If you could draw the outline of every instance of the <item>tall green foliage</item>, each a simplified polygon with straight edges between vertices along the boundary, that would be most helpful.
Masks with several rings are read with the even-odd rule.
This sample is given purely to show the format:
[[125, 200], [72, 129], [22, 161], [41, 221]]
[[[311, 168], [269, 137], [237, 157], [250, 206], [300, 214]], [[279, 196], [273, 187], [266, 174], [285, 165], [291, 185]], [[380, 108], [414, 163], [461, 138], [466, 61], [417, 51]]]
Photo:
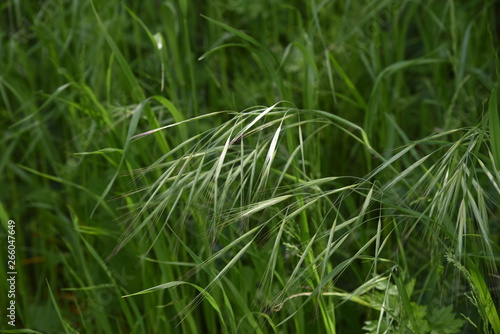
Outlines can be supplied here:
[[[5, 240], [9, 218], [17, 225], [17, 327], [9, 328], [2, 319], [0, 328], [22, 332], [141, 333], [304, 333], [449, 333], [498, 331], [498, 290], [500, 167], [500, 123], [498, 111], [498, 3], [494, 1], [369, 0], [365, 1], [152, 1], [144, 2], [47, 0], [38, 3], [9, 0], [0, 5], [0, 93], [1, 99], [0, 216], [3, 228], [0, 240]], [[2, 268], [0, 280], [8, 278]]]

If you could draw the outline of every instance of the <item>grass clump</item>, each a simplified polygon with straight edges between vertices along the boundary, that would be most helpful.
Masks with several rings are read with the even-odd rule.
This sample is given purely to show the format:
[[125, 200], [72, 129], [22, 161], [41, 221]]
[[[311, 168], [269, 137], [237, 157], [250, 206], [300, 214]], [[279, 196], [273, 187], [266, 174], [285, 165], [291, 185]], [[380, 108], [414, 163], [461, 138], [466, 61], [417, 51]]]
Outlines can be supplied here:
[[169, 1], [144, 3], [51, 0], [41, 3], [6, 1], [0, 9], [6, 19], [1, 22], [0, 86], [2, 125], [0, 172], [5, 191], [0, 194], [3, 238], [9, 218], [17, 222], [17, 320], [15, 330], [24, 332], [161, 333], [304, 333], [435, 333], [498, 332], [498, 289], [500, 166], [498, 99], [498, 2], [414, 1], [239, 1], [200, 3]]

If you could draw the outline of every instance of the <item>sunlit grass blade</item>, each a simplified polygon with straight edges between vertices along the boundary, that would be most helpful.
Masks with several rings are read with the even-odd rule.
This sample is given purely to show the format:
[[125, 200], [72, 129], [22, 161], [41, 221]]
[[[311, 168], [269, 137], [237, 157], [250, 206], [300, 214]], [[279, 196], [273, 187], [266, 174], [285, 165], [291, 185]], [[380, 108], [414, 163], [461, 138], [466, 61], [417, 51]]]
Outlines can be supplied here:
[[187, 285], [192, 287], [199, 291], [203, 298], [208, 301], [213, 308], [217, 313], [223, 327], [223, 331], [225, 334], [227, 330], [225, 320], [217, 303], [215, 300], [207, 290], [201, 287], [191, 283], [182, 281], [174, 281], [166, 283], [150, 288], [131, 294], [122, 296], [122, 298], [127, 298], [140, 295], [151, 293], [163, 290], [168, 289], [174, 288], [181, 285]]

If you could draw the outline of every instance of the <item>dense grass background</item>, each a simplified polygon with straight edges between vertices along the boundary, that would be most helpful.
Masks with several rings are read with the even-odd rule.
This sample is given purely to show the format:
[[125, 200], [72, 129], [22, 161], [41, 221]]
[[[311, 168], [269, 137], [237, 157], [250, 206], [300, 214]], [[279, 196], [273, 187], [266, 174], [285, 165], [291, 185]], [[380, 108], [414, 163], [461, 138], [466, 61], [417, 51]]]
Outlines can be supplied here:
[[143, 2], [50, 0], [35, 2], [6, 0], [0, 5], [1, 185], [1, 282], [6, 280], [7, 221], [16, 221], [17, 269], [17, 331], [6, 324], [7, 293], [2, 283], [0, 328], [8, 332], [76, 333], [384, 333], [500, 333], [498, 312], [499, 264], [500, 127], [498, 103], [500, 3], [496, 1], [413, 0], [357, 1], [151, 1]]

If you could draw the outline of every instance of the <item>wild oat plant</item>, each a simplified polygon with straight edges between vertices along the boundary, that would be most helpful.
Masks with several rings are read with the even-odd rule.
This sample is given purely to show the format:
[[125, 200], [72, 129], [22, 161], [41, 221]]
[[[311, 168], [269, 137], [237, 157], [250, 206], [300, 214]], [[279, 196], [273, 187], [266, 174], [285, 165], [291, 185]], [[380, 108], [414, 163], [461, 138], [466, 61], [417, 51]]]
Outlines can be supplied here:
[[[51, 0], [37, 2], [6, 0], [0, 6], [0, 152], [1, 264], [7, 263], [6, 246], [9, 219], [16, 222], [16, 326], [10, 326], [0, 311], [0, 332], [13, 333], [425, 333], [500, 333], [499, 306], [500, 202], [499, 1], [414, 0], [314, 1], [291, 0], [219, 1], [85, 1]], [[0, 269], [0, 282], [8, 279], [4, 265]], [[8, 306], [0, 297], [0, 310]], [[8, 296], [2, 283], [0, 295]]]

